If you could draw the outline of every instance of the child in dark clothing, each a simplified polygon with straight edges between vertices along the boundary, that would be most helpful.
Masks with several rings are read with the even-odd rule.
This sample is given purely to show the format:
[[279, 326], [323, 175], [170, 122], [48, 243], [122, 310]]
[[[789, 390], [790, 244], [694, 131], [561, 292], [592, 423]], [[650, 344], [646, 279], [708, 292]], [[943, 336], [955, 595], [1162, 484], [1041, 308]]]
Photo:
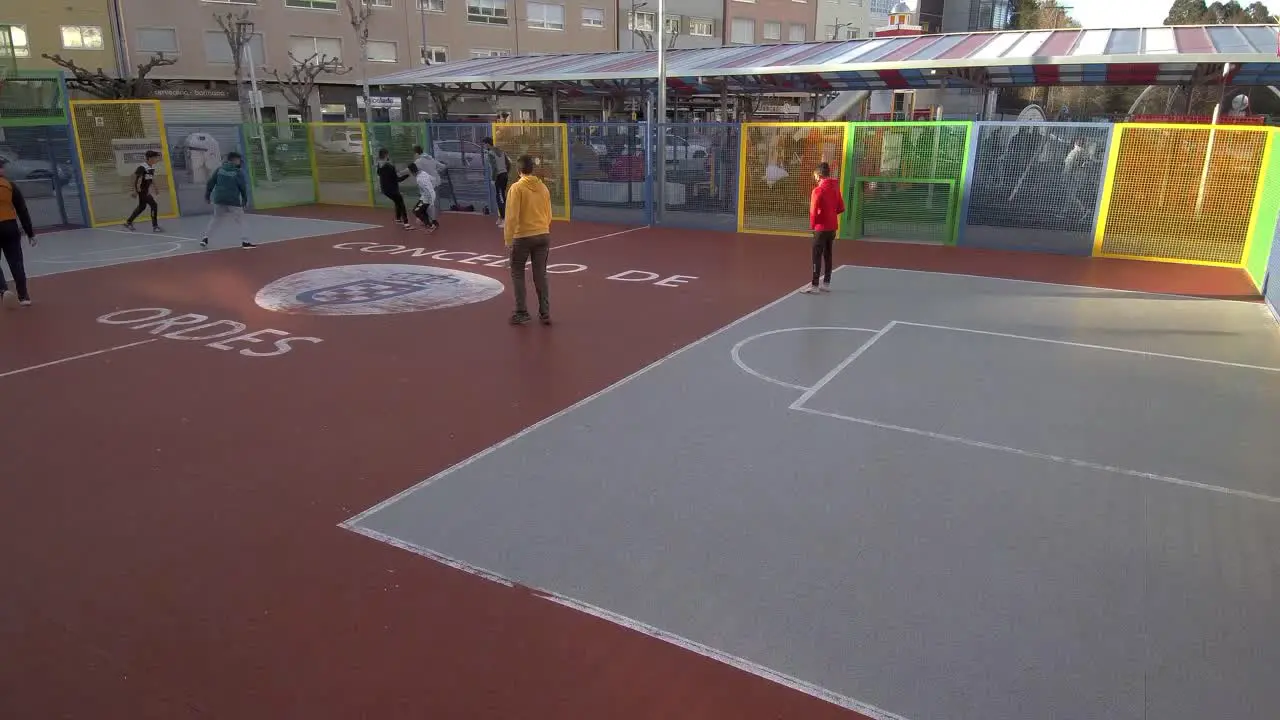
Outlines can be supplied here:
[[147, 150], [144, 157], [145, 162], [137, 167], [133, 176], [133, 194], [138, 200], [138, 204], [125, 222], [124, 227], [130, 231], [134, 230], [134, 221], [145, 210], [149, 208], [154, 232], [162, 232], [162, 228], [158, 224], [158, 207], [155, 197], [155, 166], [162, 157], [160, 152], [152, 150]]
[[389, 151], [384, 148], [379, 150], [377, 172], [381, 192], [393, 202], [395, 210], [395, 220], [408, 230], [412, 229], [409, 220], [404, 198], [399, 188], [399, 184], [410, 177], [409, 173], [399, 174], [389, 157]]

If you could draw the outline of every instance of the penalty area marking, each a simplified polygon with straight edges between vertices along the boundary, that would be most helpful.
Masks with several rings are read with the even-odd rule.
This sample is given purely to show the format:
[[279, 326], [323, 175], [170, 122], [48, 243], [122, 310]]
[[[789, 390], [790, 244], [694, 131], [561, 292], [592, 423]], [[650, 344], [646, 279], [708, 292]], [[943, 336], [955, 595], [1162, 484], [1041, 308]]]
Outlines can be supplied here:
[[730, 352], [731, 358], [740, 370], [763, 381], [789, 389], [803, 392], [809, 390], [812, 386], [803, 386], [776, 379], [758, 372], [746, 364], [741, 358], [741, 351], [747, 345], [758, 339], [774, 335], [792, 332], [807, 331], [836, 331], [870, 333], [879, 332], [873, 329], [849, 327], [821, 326], [806, 326], [771, 330], [755, 334], [744, 339], [735, 344]]
[[76, 360], [105, 354], [155, 342], [155, 339], [148, 339], [80, 354], [1, 373], [0, 378], [3, 378], [70, 362]]
[[[76, 256], [63, 256], [51, 258], [32, 259], [32, 262], [59, 264], [114, 263], [156, 258], [170, 255], [182, 249], [182, 242], [169, 242], [161, 245], [139, 245], [105, 249], [86, 252]], [[101, 257], [111, 253], [132, 250], [140, 250], [149, 248], [153, 251], [138, 254], [119, 256]]]

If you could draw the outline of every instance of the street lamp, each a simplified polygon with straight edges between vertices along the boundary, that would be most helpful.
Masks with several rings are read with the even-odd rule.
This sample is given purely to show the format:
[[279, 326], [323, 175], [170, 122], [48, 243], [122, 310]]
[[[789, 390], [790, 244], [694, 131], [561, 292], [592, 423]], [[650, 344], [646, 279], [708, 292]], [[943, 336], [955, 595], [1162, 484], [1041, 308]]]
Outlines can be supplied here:
[[243, 40], [242, 48], [243, 60], [248, 66], [251, 85], [250, 103], [254, 120], [258, 128], [258, 133], [266, 175], [268, 182], [273, 182], [261, 110], [261, 94], [258, 88], [251, 41], [254, 34], [254, 23], [250, 21], [238, 21], [236, 25], [237, 37]]

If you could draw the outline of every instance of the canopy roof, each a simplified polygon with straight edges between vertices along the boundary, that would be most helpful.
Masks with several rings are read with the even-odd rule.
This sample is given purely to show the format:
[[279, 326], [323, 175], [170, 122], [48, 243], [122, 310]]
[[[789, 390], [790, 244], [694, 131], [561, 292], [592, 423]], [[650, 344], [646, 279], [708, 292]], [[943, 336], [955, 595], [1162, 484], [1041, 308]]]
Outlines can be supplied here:
[[[1052, 85], [1165, 85], [1202, 82], [1220, 75], [1224, 63], [1233, 63], [1229, 82], [1239, 85], [1280, 85], [1280, 44], [1276, 25], [1220, 25], [1135, 28], [1010, 31], [876, 38], [849, 41], [671, 50], [667, 62], [668, 83], [675, 91], [688, 93], [749, 92], [822, 92], [848, 90], [921, 89], [960, 82], [985, 87]], [[602, 53], [485, 58], [429, 66], [371, 79], [378, 85], [421, 85], [490, 92], [513, 92], [519, 86], [560, 90], [568, 95], [625, 93], [653, 83], [657, 74], [657, 53], [651, 50]]]

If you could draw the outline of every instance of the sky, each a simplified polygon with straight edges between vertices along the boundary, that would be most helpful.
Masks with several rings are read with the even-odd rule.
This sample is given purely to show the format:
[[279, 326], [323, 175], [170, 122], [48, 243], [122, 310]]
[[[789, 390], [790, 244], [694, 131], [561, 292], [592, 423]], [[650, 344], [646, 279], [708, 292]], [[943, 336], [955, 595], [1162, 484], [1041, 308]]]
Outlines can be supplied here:
[[1161, 26], [1173, 0], [1061, 0], [1060, 4], [1071, 8], [1068, 13], [1085, 28]]

